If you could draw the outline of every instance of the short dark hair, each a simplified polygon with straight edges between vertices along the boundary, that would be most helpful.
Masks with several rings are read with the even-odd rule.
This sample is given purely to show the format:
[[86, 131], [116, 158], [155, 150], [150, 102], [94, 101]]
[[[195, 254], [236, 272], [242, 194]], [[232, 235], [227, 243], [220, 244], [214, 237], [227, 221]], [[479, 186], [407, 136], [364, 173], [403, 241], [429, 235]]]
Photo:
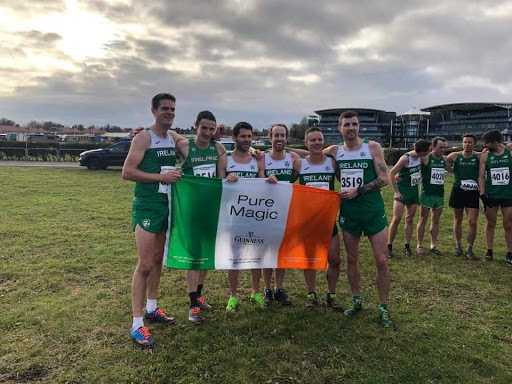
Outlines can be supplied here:
[[414, 144], [414, 149], [416, 152], [417, 153], [429, 151], [428, 150], [431, 144], [430, 142], [424, 139], [418, 139]]
[[320, 132], [322, 133], [321, 129], [316, 126], [314, 126], [309, 128], [305, 131], [305, 133], [304, 138], [306, 139], [308, 134], [314, 132]]
[[482, 136], [482, 141], [483, 141], [491, 143], [495, 142], [502, 143], [503, 139], [502, 133], [497, 129], [496, 129], [485, 132]]
[[467, 137], [473, 138], [473, 139], [475, 143], [477, 142], [477, 138], [475, 134], [471, 133], [466, 133], [462, 136], [462, 140], [463, 139]]
[[436, 147], [436, 146], [439, 141], [446, 142], [446, 139], [444, 137], [436, 136], [438, 137], [434, 137], [432, 141], [432, 148]]
[[339, 119], [339, 125], [341, 125], [341, 122], [343, 118], [347, 118], [346, 119], [354, 117], [360, 118], [359, 117], [357, 113], [358, 112], [352, 111], [346, 111], [342, 113]]
[[216, 122], [216, 119], [212, 112], [206, 110], [198, 113], [195, 124], [196, 123], [198, 126], [202, 119], [210, 120]]
[[272, 138], [272, 134], [273, 128], [277, 126], [281, 126], [285, 128], [286, 132], [286, 136], [287, 138], [289, 134], [289, 130], [288, 128], [285, 124], [279, 123], [275, 123], [271, 125], [269, 129], [269, 137]]
[[161, 100], [170, 100], [174, 102], [175, 104], [176, 100], [175, 96], [174, 96], [169, 93], [161, 93], [159, 94], [158, 94], [153, 97], [151, 102], [152, 108], [157, 109], [158, 109]]
[[233, 128], [233, 134], [236, 138], [239, 134], [241, 129], [247, 129], [253, 131], [253, 128], [249, 123], [245, 122], [238, 122]]

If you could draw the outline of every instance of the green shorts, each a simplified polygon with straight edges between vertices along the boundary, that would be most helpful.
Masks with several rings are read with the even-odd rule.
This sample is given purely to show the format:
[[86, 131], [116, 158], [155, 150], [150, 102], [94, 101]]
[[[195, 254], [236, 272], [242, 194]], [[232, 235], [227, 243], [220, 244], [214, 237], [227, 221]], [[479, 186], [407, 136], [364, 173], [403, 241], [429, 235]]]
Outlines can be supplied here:
[[419, 203], [419, 195], [418, 188], [402, 188], [398, 187], [399, 191], [402, 194], [403, 198], [401, 202], [403, 204], [407, 206], [420, 204]]
[[368, 212], [363, 212], [354, 210], [340, 211], [339, 221], [341, 229], [355, 236], [360, 236], [364, 233], [365, 236], [371, 236], [377, 234], [387, 227], [387, 218], [384, 209]]
[[134, 198], [132, 204], [132, 230], [134, 230], [137, 224], [144, 230], [151, 233], [159, 233], [167, 230], [169, 218], [169, 208], [167, 202], [154, 201], [150, 201]]
[[420, 194], [420, 202], [421, 206], [432, 209], [439, 209], [444, 207], [444, 197], [435, 195], [426, 195]]

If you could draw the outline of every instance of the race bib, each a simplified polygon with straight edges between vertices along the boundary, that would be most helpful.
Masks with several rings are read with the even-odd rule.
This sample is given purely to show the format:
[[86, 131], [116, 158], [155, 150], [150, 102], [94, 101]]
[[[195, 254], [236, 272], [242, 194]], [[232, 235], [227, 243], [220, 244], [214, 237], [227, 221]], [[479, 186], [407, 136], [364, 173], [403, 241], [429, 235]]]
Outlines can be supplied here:
[[466, 191], [474, 191], [478, 190], [478, 185], [476, 181], [471, 179], [469, 180], [462, 180], [461, 182], [461, 186], [460, 188]]
[[490, 169], [492, 185], [499, 186], [507, 185], [509, 184], [510, 176], [510, 171], [508, 167], [504, 167], [500, 168], [492, 168]]
[[416, 172], [410, 175], [411, 179], [411, 186], [416, 186], [418, 184], [421, 177], [420, 172]]
[[363, 185], [363, 177], [364, 169], [344, 169], [340, 171], [340, 190], [358, 188]]
[[310, 182], [305, 184], [308, 186], [315, 187], [315, 188], [319, 188], [327, 190], [329, 190], [329, 183], [327, 182]]
[[[161, 169], [160, 174], [167, 173], [176, 170], [176, 167], [172, 166], [161, 166]], [[159, 187], [158, 192], [161, 193], [167, 194], [168, 192], [169, 185], [167, 184], [165, 184], [159, 183]]]
[[431, 175], [430, 184], [437, 185], [443, 185], [444, 181], [445, 169], [441, 168], [432, 168], [431, 171]]
[[214, 178], [216, 177], [216, 164], [207, 164], [203, 165], [200, 165], [193, 167], [194, 176], [196, 176]]

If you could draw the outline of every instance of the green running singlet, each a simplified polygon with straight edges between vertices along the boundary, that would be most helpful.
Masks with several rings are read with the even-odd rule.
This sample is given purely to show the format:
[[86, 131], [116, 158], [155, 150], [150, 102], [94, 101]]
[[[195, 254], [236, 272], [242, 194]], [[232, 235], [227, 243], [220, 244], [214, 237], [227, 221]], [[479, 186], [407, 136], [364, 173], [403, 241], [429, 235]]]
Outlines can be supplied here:
[[198, 147], [195, 143], [194, 138], [189, 138], [189, 154], [182, 167], [183, 174], [204, 177], [216, 178], [216, 170], [219, 154], [214, 141], [210, 141], [208, 147], [204, 149]]
[[497, 155], [492, 152], [489, 152], [486, 163], [486, 194], [488, 198], [495, 199], [512, 199], [512, 184], [510, 180], [510, 177], [512, 173], [512, 155], [506, 148], [502, 155]]

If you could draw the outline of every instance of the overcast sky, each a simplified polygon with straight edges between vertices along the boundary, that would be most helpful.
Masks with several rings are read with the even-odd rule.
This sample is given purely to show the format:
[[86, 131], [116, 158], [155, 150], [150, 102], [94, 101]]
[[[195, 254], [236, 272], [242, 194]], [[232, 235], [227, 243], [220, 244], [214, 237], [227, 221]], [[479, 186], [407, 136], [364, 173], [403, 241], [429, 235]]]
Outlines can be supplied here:
[[103, 125], [107, 123], [128, 127], [151, 124], [150, 100], [155, 93], [170, 92], [177, 96], [177, 112], [174, 126], [189, 127], [200, 110], [210, 109], [220, 121], [231, 125], [244, 119], [260, 130], [275, 122], [291, 123], [319, 109], [342, 107], [366, 107], [403, 113], [414, 106], [419, 108], [446, 103], [477, 101], [512, 102], [512, 1], [430, 0], [287, 1], [267, 0], [189, 0], [177, 1], [87, 0], [0, 0], [0, 115], [24, 124], [31, 120], [50, 120], [66, 124]]

